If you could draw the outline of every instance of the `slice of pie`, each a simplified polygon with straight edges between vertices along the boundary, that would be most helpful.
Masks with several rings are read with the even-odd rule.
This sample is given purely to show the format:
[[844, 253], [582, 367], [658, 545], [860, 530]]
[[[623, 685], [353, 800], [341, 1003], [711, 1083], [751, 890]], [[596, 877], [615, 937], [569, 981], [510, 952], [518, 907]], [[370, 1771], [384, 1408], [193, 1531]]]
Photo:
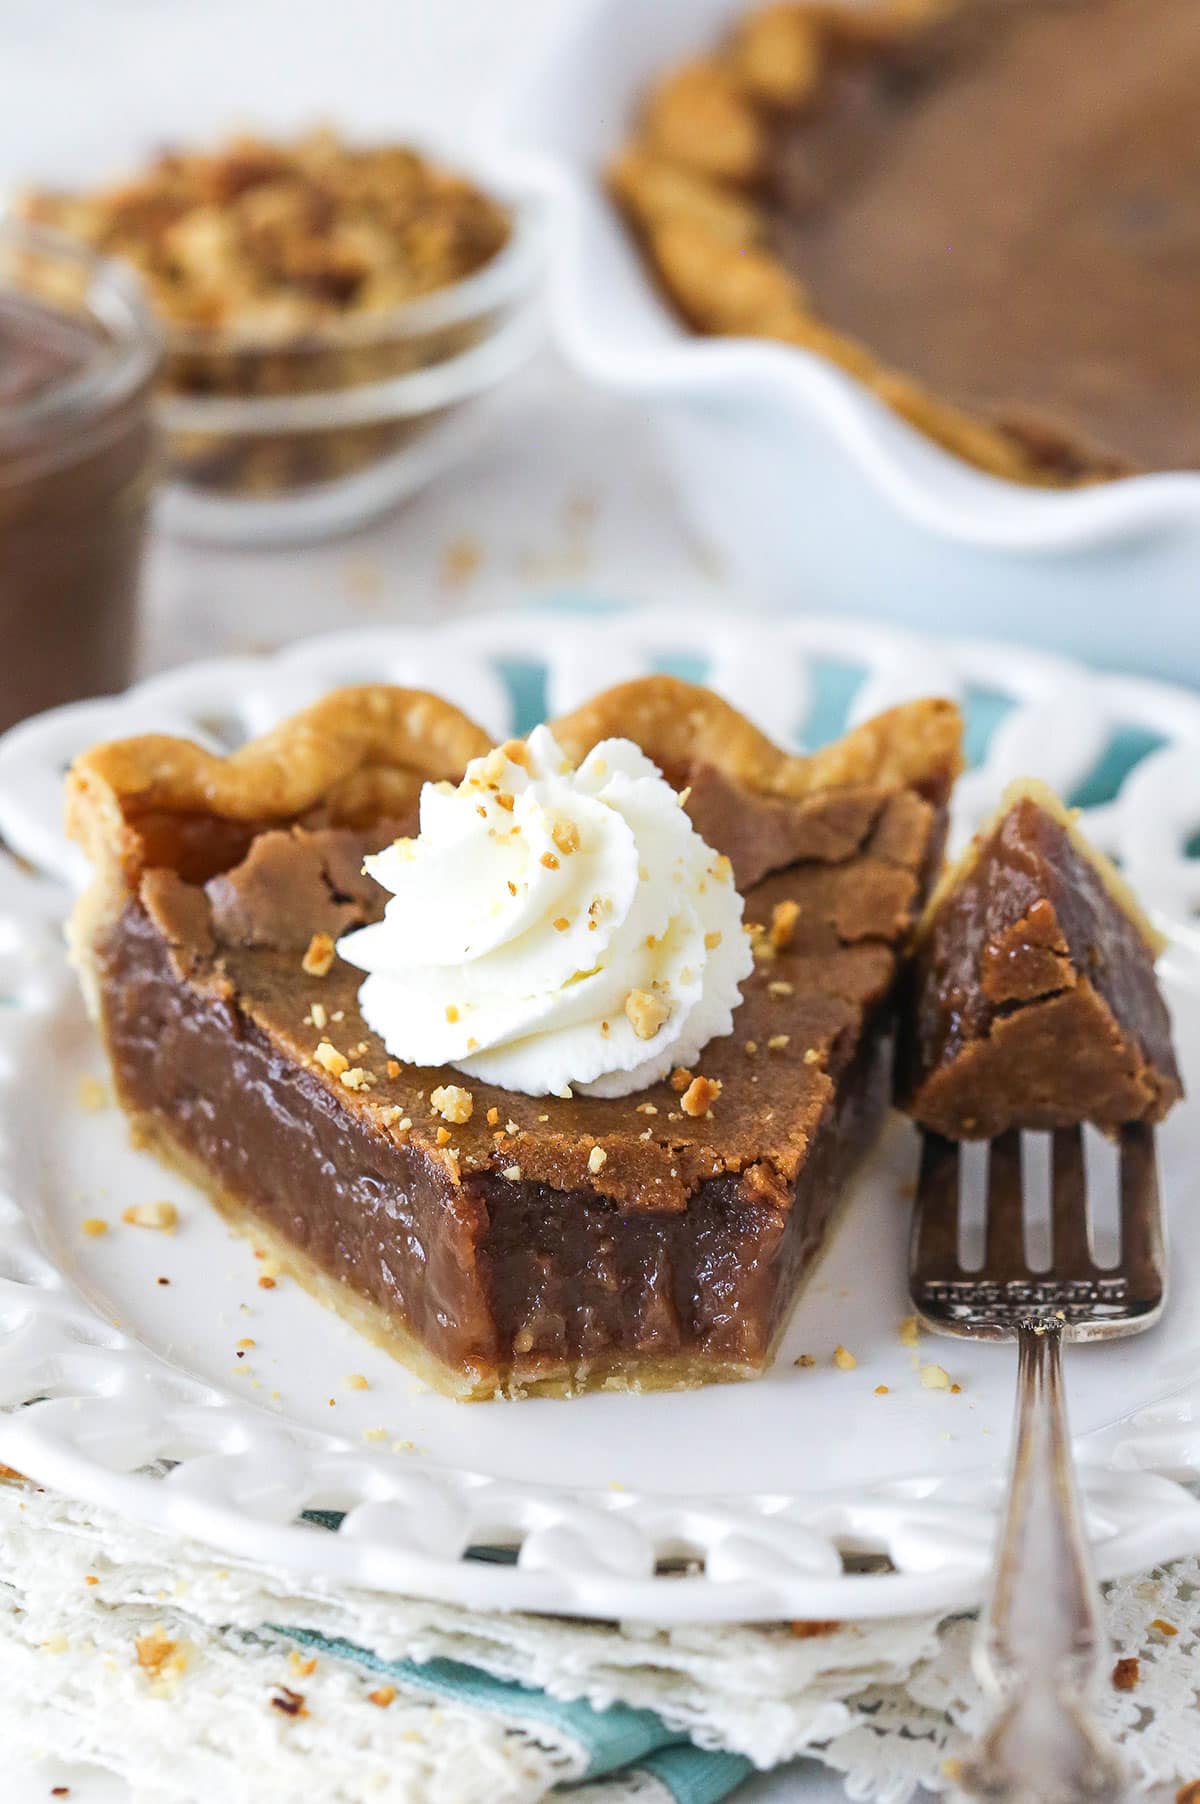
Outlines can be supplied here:
[[762, 1373], [851, 1170], [869, 1146], [888, 1100], [897, 965], [941, 854], [947, 796], [959, 763], [959, 718], [951, 704], [931, 701], [894, 709], [808, 759], [787, 757], [713, 694], [657, 676], [606, 693], [553, 728], [569, 763], [614, 734], [634, 740], [684, 795], [693, 823], [743, 895], [756, 957], [729, 1035], [711, 1040], [694, 1066], [631, 1096], [514, 1094], [450, 1069], [401, 1065], [364, 1023], [358, 1001], [362, 973], [336, 954], [338, 936], [382, 916], [386, 893], [363, 870], [363, 858], [415, 829], [422, 781], [454, 778], [489, 748], [487, 736], [435, 696], [381, 687], [341, 691], [223, 760], [181, 740], [149, 736], [97, 747], [79, 760], [69, 778], [69, 823], [96, 867], [73, 923], [73, 949], [136, 1136], [202, 1185], [229, 1219], [307, 1287], [443, 1391], [464, 1399], [611, 1388], [680, 1387]]
[[939, 882], [921, 926], [901, 1017], [898, 1086], [901, 1104], [923, 1125], [951, 1139], [989, 1138], [1012, 1128], [1051, 1129], [1088, 1121], [1111, 1130], [1125, 1123], [1159, 1121], [1182, 1094], [1167, 1010], [1155, 977], [1155, 959], [1164, 944], [1116, 869], [1086, 841], [1070, 814], [1043, 784], [1025, 780], [1009, 788], [998, 815]]
[[1200, 5], [1178, 0], [787, 0], [748, 13], [714, 51], [666, 74], [647, 97], [635, 136], [611, 169], [611, 184], [665, 290], [687, 321], [700, 331], [774, 338], [824, 355], [873, 388], [894, 410], [961, 457], [1004, 477], [1053, 485], [1128, 471], [1200, 468], [1200, 333], [1200, 240], [1195, 229], [1200, 153], [1194, 110], [1200, 87]]

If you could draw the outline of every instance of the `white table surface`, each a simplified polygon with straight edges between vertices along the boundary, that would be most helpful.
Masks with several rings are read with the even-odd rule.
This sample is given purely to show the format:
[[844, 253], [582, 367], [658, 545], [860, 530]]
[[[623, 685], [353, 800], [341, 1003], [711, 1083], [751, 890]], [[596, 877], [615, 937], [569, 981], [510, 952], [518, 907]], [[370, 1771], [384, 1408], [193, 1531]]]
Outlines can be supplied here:
[[[733, 603], [706, 549], [685, 528], [645, 418], [575, 383], [546, 354], [513, 385], [500, 427], [454, 473], [384, 522], [351, 538], [293, 552], [213, 551], [157, 539], [150, 556], [143, 666], [152, 670], [195, 657], [265, 648], [310, 632], [524, 605], [557, 596]], [[359, 128], [452, 142], [476, 139], [534, 33], [568, 0], [108, 0], [5, 0], [0, 10], [0, 188], [31, 180], [70, 182], [96, 169], [118, 169], [156, 142], [207, 136], [244, 122], [285, 129], [324, 117]], [[68, 1785], [73, 1804], [122, 1804], [126, 1790], [112, 1779], [48, 1760], [15, 1772], [4, 1762], [4, 1804], [42, 1804], [54, 1786]], [[743, 1788], [737, 1804], [836, 1804], [845, 1794], [819, 1767], [808, 1763]]]

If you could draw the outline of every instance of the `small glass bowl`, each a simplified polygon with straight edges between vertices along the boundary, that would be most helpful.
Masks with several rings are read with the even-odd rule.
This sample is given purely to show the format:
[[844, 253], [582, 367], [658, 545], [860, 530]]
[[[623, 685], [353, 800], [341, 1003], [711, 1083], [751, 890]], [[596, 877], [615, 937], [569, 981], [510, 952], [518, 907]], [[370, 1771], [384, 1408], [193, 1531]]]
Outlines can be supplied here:
[[168, 329], [160, 418], [166, 435], [167, 488], [159, 504], [166, 530], [209, 543], [285, 543], [316, 539], [357, 527], [418, 489], [458, 456], [481, 422], [483, 398], [530, 356], [542, 331], [537, 291], [542, 258], [542, 220], [532, 200], [511, 201], [513, 232], [503, 248], [472, 276], [385, 313], [356, 315], [299, 338], [264, 341], [226, 332]]

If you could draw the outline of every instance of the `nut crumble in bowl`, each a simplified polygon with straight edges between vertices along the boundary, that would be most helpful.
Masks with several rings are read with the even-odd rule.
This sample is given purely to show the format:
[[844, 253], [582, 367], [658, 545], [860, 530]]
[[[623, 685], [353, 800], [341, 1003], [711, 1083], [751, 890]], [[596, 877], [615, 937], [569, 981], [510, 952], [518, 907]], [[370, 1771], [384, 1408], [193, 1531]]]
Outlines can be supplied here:
[[454, 453], [474, 402], [517, 366], [532, 347], [534, 322], [527, 304], [536, 268], [536, 226], [527, 209], [492, 195], [472, 179], [404, 145], [356, 146], [325, 129], [286, 144], [244, 135], [213, 151], [167, 151], [138, 176], [90, 193], [30, 192], [19, 211], [129, 263], [140, 277], [168, 338], [161, 408], [168, 443], [168, 524], [197, 537], [232, 540], [306, 537], [350, 527], [412, 491]]

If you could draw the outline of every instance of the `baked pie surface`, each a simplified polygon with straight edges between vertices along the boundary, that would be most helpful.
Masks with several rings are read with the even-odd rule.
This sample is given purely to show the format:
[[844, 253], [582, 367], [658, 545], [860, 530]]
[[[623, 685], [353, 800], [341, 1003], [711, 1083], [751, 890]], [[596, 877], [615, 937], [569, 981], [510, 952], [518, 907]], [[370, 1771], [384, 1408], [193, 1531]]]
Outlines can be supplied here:
[[1008, 478], [1048, 485], [1093, 480], [1130, 470], [1200, 468], [1200, 343], [1192, 326], [1200, 298], [1200, 144], [1193, 126], [1200, 83], [1200, 9], [1181, 0], [798, 0], [749, 13], [715, 52], [667, 74], [647, 98], [636, 137], [612, 167], [611, 184], [669, 297], [698, 330], [775, 338], [823, 354], [870, 386], [900, 415], [969, 462]]
[[[841, 1191], [886, 1108], [897, 963], [941, 852], [946, 797], [958, 767], [959, 719], [949, 703], [916, 703], [882, 716], [810, 759], [788, 758], [713, 695], [658, 677], [613, 690], [553, 727], [571, 757], [616, 732], [633, 738], [679, 788], [705, 841], [730, 858], [759, 953], [730, 1036], [711, 1041], [690, 1077], [620, 1098], [519, 1096], [444, 1070], [399, 1066], [361, 1020], [356, 999], [361, 973], [312, 949], [381, 914], [385, 893], [361, 870], [363, 854], [412, 827], [422, 779], [458, 776], [489, 739], [437, 697], [379, 687], [341, 692], [223, 761], [183, 741], [149, 737], [94, 749], [70, 778], [70, 821], [97, 868], [72, 929], [85, 986], [136, 1133], [201, 1183], [225, 1212], [299, 1279], [443, 1389], [463, 1398], [607, 1386], [669, 1387], [755, 1375], [764, 1368]], [[430, 1098], [443, 1085], [469, 1093], [470, 1108], [435, 1114]]]

